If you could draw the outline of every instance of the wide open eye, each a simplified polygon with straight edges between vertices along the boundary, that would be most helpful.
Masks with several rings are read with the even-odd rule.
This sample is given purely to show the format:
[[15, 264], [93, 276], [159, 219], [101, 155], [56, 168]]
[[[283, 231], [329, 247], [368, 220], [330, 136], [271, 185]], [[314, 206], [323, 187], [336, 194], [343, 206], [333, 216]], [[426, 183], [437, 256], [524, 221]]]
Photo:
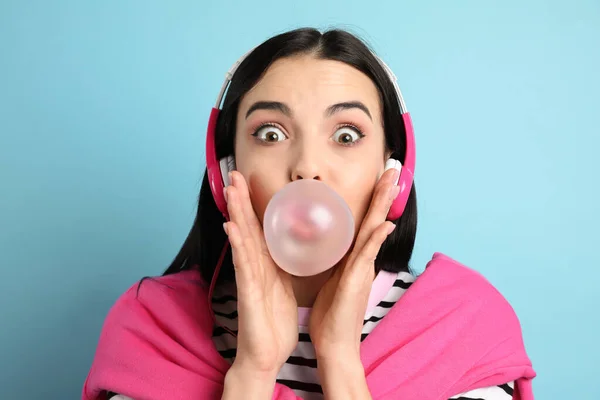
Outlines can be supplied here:
[[336, 131], [332, 137], [333, 140], [341, 145], [350, 146], [355, 144], [362, 139], [365, 135], [360, 132], [356, 127], [349, 125], [345, 125], [347, 126], [343, 126]]
[[283, 141], [287, 139], [287, 136], [283, 133], [281, 129], [274, 125], [270, 124], [264, 124], [255, 131], [252, 135], [253, 136], [262, 141], [268, 143], [273, 143]]

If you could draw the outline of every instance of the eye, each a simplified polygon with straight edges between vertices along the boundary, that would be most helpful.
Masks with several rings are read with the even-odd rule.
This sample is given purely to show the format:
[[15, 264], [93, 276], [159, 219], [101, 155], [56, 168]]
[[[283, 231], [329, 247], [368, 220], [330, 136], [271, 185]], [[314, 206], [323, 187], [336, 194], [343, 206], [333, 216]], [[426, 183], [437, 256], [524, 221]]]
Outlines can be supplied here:
[[353, 145], [360, 141], [365, 135], [361, 133], [359, 129], [351, 125], [347, 125], [340, 128], [334, 133], [333, 138], [334, 141], [342, 145], [349, 146]]
[[288, 138], [278, 127], [272, 124], [264, 124], [255, 131], [252, 135], [261, 141], [269, 143], [273, 143], [283, 141]]

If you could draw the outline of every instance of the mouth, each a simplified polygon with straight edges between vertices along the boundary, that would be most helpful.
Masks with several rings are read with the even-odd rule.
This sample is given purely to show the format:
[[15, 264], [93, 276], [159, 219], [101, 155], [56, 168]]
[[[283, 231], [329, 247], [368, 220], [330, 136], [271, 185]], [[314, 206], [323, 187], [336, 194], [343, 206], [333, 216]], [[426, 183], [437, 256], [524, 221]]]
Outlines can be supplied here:
[[302, 241], [311, 241], [315, 239], [317, 235], [317, 227], [313, 224], [307, 223], [302, 220], [297, 220], [291, 224], [290, 223], [289, 232], [290, 236], [297, 240]]
[[310, 206], [306, 205], [296, 204], [289, 211], [287, 222], [289, 236], [300, 241], [313, 241], [320, 235], [321, 231], [318, 221], [315, 221], [310, 212]]

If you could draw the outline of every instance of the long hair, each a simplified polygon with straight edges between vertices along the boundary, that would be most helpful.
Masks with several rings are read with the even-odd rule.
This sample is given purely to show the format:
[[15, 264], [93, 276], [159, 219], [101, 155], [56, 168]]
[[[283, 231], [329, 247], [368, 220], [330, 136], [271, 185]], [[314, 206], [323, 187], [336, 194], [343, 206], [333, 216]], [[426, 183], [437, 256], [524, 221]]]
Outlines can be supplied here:
[[[370, 78], [378, 90], [381, 98], [386, 145], [396, 159], [404, 161], [406, 147], [404, 126], [397, 97], [392, 82], [368, 46], [351, 33], [338, 29], [322, 32], [311, 28], [301, 28], [274, 36], [255, 48], [241, 63], [231, 81], [217, 122], [215, 140], [217, 159], [234, 154], [234, 142], [236, 131], [236, 117], [241, 99], [259, 80], [271, 64], [281, 58], [308, 53], [316, 58], [343, 62], [362, 72]], [[197, 214], [188, 236], [176, 257], [163, 274], [166, 275], [198, 267], [205, 282], [210, 282], [227, 238], [221, 226], [225, 221], [213, 198], [205, 170], [199, 196]], [[416, 194], [413, 185], [404, 214], [395, 222], [397, 226], [384, 242], [375, 261], [376, 272], [383, 270], [393, 272], [410, 271], [409, 264], [413, 251], [416, 233], [417, 221]], [[218, 282], [235, 280], [230, 247], [225, 255]]]

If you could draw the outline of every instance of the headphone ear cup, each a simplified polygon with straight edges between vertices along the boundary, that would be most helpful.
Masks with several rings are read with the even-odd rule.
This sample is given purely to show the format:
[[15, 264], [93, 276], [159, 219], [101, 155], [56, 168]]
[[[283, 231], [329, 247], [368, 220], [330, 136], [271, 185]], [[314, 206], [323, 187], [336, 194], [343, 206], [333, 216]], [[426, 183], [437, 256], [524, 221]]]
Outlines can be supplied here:
[[227, 159], [228, 171], [232, 171], [236, 170], [236, 166], [235, 157], [231, 155], [227, 157]]
[[231, 155], [221, 159], [219, 162], [221, 175], [223, 182], [223, 186], [226, 187], [232, 183], [229, 181], [229, 172], [235, 170], [236, 168], [235, 158]]
[[[395, 159], [391, 158], [389, 158], [386, 162], [385, 167], [385, 171], [386, 171], [393, 168], [398, 170], [401, 174], [402, 172], [402, 166], [401, 162]], [[398, 178], [394, 184], [397, 185], [399, 180], [399, 176]]]
[[396, 197], [393, 201], [388, 212], [387, 219], [392, 221], [395, 220], [401, 216], [405, 208], [408, 196], [404, 186], [406, 182], [405, 183], [406, 174], [410, 174], [410, 171], [408, 170], [403, 171], [403, 167], [401, 162], [395, 159], [389, 159], [386, 163], [386, 170], [392, 168], [397, 169], [400, 173], [398, 178], [395, 183], [395, 185], [400, 185], [400, 191]]

